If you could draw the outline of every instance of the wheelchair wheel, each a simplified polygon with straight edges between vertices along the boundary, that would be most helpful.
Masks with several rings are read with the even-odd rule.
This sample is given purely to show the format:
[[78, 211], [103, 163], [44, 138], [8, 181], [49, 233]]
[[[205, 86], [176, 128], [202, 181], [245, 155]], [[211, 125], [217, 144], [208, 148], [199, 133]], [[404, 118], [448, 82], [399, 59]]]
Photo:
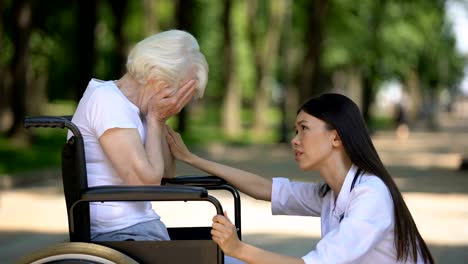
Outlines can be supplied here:
[[136, 261], [124, 254], [118, 251], [98, 244], [77, 242], [72, 242], [68, 243], [62, 243], [33, 253], [21, 259], [17, 264], [53, 264], [64, 263], [71, 264], [75, 263], [86, 264], [139, 264]]

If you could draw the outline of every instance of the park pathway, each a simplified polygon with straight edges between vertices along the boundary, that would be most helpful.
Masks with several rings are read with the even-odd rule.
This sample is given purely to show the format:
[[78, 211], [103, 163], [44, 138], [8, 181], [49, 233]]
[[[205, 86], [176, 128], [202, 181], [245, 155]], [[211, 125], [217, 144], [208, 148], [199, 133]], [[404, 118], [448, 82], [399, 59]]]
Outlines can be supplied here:
[[[391, 131], [374, 133], [373, 137], [376, 147], [385, 163], [397, 182], [413, 215], [421, 233], [430, 247], [438, 263], [468, 263], [468, 171], [457, 170], [463, 154], [468, 148], [468, 134], [467, 119], [457, 122], [446, 122], [439, 132], [412, 131], [408, 140], [397, 140]], [[0, 195], [0, 263], [13, 263], [24, 254], [66, 240], [67, 226], [65, 208], [58, 173], [55, 168], [44, 173], [44, 180], [33, 185], [22, 185], [3, 191]], [[269, 204], [242, 195], [242, 220], [244, 240], [266, 249], [294, 256], [302, 256], [315, 246], [320, 237], [320, 226], [319, 219], [304, 217], [280, 216], [271, 216]], [[296, 167], [289, 147], [284, 145], [268, 146], [241, 146], [229, 147], [221, 145], [212, 145], [205, 149], [197, 151], [200, 155], [251, 171], [267, 177], [287, 176], [295, 180], [310, 181], [320, 180], [319, 175], [301, 172]], [[157, 203], [155, 207], [169, 227], [183, 225], [183, 219], [191, 219], [191, 224], [209, 224], [213, 213], [209, 206], [198, 203], [180, 203], [176, 206], [172, 203]], [[223, 192], [215, 192], [228, 212], [232, 211], [231, 198]], [[204, 173], [178, 163], [178, 174], [202, 174]]]

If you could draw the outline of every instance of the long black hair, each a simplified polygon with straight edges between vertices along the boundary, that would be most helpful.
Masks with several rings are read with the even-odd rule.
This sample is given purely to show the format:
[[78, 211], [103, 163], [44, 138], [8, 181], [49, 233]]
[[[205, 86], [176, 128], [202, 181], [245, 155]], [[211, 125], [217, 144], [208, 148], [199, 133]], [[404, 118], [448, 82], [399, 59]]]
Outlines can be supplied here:
[[[350, 99], [344, 95], [332, 93], [327, 93], [320, 96], [312, 98], [307, 101], [299, 108], [298, 113], [302, 111], [324, 121], [327, 125], [327, 129], [336, 130], [341, 139], [346, 153], [354, 164], [363, 170], [375, 175], [383, 181], [389, 190], [393, 199], [395, 224], [394, 238], [397, 255], [397, 260], [407, 260], [410, 256], [416, 263], [418, 256], [418, 250], [425, 263], [434, 263], [434, 260], [426, 244], [422, 238], [407, 206], [396, 184], [382, 162], [372, 142], [365, 123], [358, 106]], [[330, 188], [327, 184], [321, 189], [325, 194]]]

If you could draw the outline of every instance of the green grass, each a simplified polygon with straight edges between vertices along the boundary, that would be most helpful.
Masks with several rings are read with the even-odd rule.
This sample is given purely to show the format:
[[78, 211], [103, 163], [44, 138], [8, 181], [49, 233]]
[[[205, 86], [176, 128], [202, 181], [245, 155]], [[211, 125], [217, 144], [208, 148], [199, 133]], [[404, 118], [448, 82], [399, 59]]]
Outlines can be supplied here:
[[390, 130], [394, 129], [394, 126], [393, 121], [391, 117], [381, 116], [375, 116], [371, 118], [369, 125], [368, 125], [370, 130], [374, 131], [381, 130]]
[[[213, 142], [235, 145], [257, 144], [260, 143], [264, 144], [275, 143], [278, 137], [278, 130], [276, 127], [280, 119], [280, 113], [275, 109], [271, 109], [265, 113], [269, 122], [268, 126], [271, 128], [262, 135], [254, 135], [251, 130], [251, 125], [253, 122], [253, 112], [249, 109], [242, 109], [241, 116], [243, 131], [240, 135], [233, 137], [226, 136], [221, 129], [219, 124], [221, 123], [219, 109], [209, 108], [207, 109], [203, 109], [202, 113], [192, 115], [189, 124], [188, 132], [184, 136], [184, 140], [187, 145], [191, 145], [202, 146]], [[175, 120], [170, 120], [170, 125], [175, 124]]]
[[[4, 136], [0, 134], [0, 175], [23, 172], [35, 169], [60, 166], [61, 158], [61, 146], [66, 140], [66, 136], [67, 130], [62, 129], [42, 128], [32, 128], [27, 131], [32, 137], [32, 141], [30, 145], [11, 141]], [[70, 101], [57, 101], [45, 104], [42, 108], [43, 115], [68, 115], [73, 113], [77, 103]]]
[[66, 131], [57, 129], [37, 129], [34, 131], [33, 142], [28, 148], [23, 144], [19, 144], [9, 141], [4, 137], [0, 137], [0, 175], [15, 173], [41, 168], [56, 166], [60, 166], [61, 158], [60, 159], [62, 145], [66, 140]]

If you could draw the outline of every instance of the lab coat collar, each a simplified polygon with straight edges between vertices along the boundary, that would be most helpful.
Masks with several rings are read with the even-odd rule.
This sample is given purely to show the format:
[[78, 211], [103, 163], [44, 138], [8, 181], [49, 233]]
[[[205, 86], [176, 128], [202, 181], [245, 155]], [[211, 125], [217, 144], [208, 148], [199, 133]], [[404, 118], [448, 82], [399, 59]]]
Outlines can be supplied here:
[[350, 189], [355, 175], [358, 169], [358, 167], [353, 164], [349, 170], [346, 176], [344, 181], [337, 199], [335, 204], [333, 197], [335, 197], [334, 192], [331, 200], [334, 205], [332, 208], [335, 208], [334, 212], [337, 216], [341, 216], [344, 212], [346, 208], [351, 190]]

